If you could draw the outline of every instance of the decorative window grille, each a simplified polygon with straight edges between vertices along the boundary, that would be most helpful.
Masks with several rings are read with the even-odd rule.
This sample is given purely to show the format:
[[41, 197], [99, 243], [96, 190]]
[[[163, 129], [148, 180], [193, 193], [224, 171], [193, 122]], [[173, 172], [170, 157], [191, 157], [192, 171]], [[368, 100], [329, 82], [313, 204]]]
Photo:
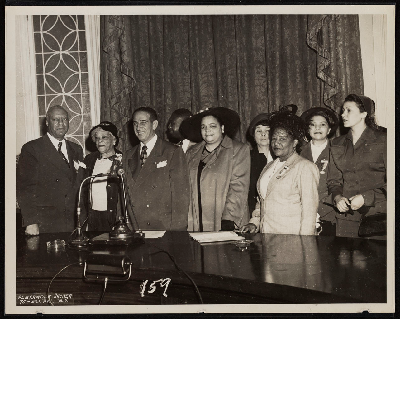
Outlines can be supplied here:
[[58, 15], [40, 16], [33, 16], [36, 65], [37, 89], [39, 112], [39, 120], [42, 132], [45, 133], [45, 118], [47, 110], [53, 105], [60, 105], [68, 111], [70, 120], [69, 130], [66, 136], [69, 140], [81, 145], [85, 151], [85, 140], [91, 127], [88, 68], [84, 16], [78, 15]]

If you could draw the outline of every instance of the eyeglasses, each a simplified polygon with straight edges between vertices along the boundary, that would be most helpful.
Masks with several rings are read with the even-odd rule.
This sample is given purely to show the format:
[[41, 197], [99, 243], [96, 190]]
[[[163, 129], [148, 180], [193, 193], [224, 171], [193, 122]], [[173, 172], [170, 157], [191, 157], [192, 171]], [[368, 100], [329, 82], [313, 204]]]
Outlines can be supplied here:
[[98, 142], [102, 140], [108, 141], [112, 140], [112, 135], [106, 135], [102, 136], [96, 136], [92, 137], [92, 139], [94, 142]]

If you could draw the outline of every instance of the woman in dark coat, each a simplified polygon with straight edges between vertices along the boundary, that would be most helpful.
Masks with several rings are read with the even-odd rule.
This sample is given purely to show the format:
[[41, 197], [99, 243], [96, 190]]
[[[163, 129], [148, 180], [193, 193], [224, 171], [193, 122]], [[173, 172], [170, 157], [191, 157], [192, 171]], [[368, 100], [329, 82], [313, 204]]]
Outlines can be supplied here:
[[276, 158], [270, 148], [270, 120], [274, 113], [261, 113], [252, 120], [248, 129], [248, 139], [254, 148], [250, 152], [251, 161], [250, 176], [250, 182], [248, 198], [249, 211], [250, 216], [254, 210], [257, 203], [257, 199], [258, 195], [257, 190], [257, 182], [261, 172], [265, 166]]
[[375, 106], [373, 100], [365, 96], [350, 94], [346, 98], [342, 108], [341, 116], [345, 128], [350, 128], [348, 133], [332, 140], [330, 154], [330, 159], [327, 172], [327, 185], [333, 201], [337, 209], [336, 218], [336, 236], [357, 237], [361, 219], [363, 215], [386, 214], [386, 183], [387, 149], [387, 134], [379, 130], [374, 120]]
[[191, 193], [188, 217], [188, 231], [209, 231], [232, 230], [248, 221], [248, 211], [247, 202], [250, 174], [250, 150], [248, 145], [232, 139], [240, 124], [240, 118], [235, 111], [222, 107], [218, 107], [205, 110], [182, 122], [181, 128], [185, 136], [194, 141], [201, 135], [202, 141], [189, 148], [186, 154], [189, 168], [189, 172]]
[[[115, 176], [99, 177], [88, 180], [84, 185], [83, 190], [83, 209], [87, 219], [87, 227], [89, 231], [110, 231], [114, 225], [118, 216], [119, 204], [119, 179], [116, 175]], [[85, 174], [85, 178], [95, 174], [108, 173], [121, 163], [122, 159], [122, 153], [114, 148], [118, 143], [118, 131], [115, 125], [107, 121], [103, 121], [92, 129], [89, 134], [96, 145], [97, 151], [90, 154], [85, 157], [84, 162], [86, 166]]]
[[338, 117], [333, 111], [323, 107], [313, 107], [303, 113], [301, 117], [305, 122], [308, 134], [312, 140], [302, 149], [300, 155], [316, 164], [320, 173], [319, 186], [318, 184], [319, 202], [318, 213], [320, 221], [322, 235], [335, 235], [335, 219], [336, 211], [329, 197], [326, 179], [326, 173], [329, 161], [330, 142], [329, 138], [333, 136], [338, 126]]

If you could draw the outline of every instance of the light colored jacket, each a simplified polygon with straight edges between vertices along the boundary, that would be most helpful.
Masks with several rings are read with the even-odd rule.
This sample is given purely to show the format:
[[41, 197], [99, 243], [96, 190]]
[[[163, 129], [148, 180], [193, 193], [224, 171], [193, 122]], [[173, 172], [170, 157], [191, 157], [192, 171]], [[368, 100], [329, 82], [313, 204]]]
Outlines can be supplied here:
[[265, 166], [257, 183], [257, 188], [259, 195], [259, 199], [250, 221], [263, 233], [314, 235], [316, 234], [316, 218], [319, 200], [318, 192], [319, 174], [318, 166], [295, 153], [288, 158], [285, 165], [280, 168], [270, 180], [264, 200], [261, 196], [260, 191], [260, 182], [262, 177], [272, 165], [272, 162]]
[[[249, 146], [225, 136], [213, 159], [209, 161], [202, 171], [200, 184], [201, 190], [203, 231], [220, 231], [222, 219], [234, 221], [240, 227], [248, 221], [248, 209], [247, 200], [250, 176], [250, 150]], [[198, 167], [205, 144], [204, 141], [189, 148], [186, 154], [188, 160], [191, 192], [188, 219], [188, 231], [199, 231], [198, 182], [197, 184]]]

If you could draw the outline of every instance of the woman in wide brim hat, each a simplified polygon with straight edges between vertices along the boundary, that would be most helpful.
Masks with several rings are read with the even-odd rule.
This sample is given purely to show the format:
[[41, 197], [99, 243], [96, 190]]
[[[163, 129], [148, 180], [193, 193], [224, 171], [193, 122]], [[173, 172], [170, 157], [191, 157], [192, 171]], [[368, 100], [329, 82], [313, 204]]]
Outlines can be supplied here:
[[252, 144], [252, 149], [250, 153], [251, 161], [250, 184], [248, 197], [249, 213], [251, 215], [255, 208], [258, 196], [257, 189], [257, 182], [261, 172], [265, 166], [276, 158], [270, 146], [270, 130], [271, 120], [277, 113], [291, 113], [296, 114], [297, 106], [293, 104], [281, 106], [278, 111], [274, 111], [269, 113], [262, 113], [258, 115], [251, 121], [247, 131], [247, 140]]
[[[386, 174], [387, 158], [387, 134], [379, 130], [374, 118], [375, 110], [375, 102], [367, 96], [351, 94], [345, 98], [341, 115], [344, 127], [349, 129], [348, 133], [332, 140], [327, 176], [328, 189], [332, 196], [332, 200], [337, 210], [336, 217], [336, 236], [359, 237], [359, 230], [361, 218], [379, 214], [386, 214], [386, 194], [387, 178]], [[374, 236], [373, 239], [386, 238], [386, 236]], [[381, 234], [385, 232], [375, 232]]]
[[250, 173], [250, 149], [248, 145], [232, 139], [240, 124], [240, 118], [235, 111], [222, 107], [217, 107], [201, 111], [182, 123], [181, 129], [186, 138], [195, 142], [201, 137], [201, 142], [189, 148], [186, 154], [189, 168], [191, 195], [188, 218], [188, 231], [208, 231], [233, 230], [247, 221], [248, 215], [247, 201]]
[[238, 114], [233, 110], [223, 107], [213, 107], [202, 110], [191, 117], [183, 121], [180, 127], [181, 132], [183, 136], [187, 139], [192, 141], [198, 143], [204, 140], [201, 133], [201, 122], [204, 117], [210, 115], [215, 116], [224, 127], [224, 134], [231, 138], [233, 138], [238, 130], [240, 125], [240, 118]]
[[335, 210], [328, 197], [328, 190], [326, 180], [327, 174], [326, 174], [329, 161], [329, 155], [331, 142], [329, 138], [333, 136], [339, 124], [339, 119], [334, 111], [324, 107], [312, 107], [304, 112], [301, 116], [305, 123], [307, 128], [307, 133], [311, 140], [302, 150], [300, 155], [316, 164], [320, 172], [320, 176], [318, 188], [319, 200], [318, 214], [319, 216], [321, 229], [320, 232], [323, 235], [335, 235]]

